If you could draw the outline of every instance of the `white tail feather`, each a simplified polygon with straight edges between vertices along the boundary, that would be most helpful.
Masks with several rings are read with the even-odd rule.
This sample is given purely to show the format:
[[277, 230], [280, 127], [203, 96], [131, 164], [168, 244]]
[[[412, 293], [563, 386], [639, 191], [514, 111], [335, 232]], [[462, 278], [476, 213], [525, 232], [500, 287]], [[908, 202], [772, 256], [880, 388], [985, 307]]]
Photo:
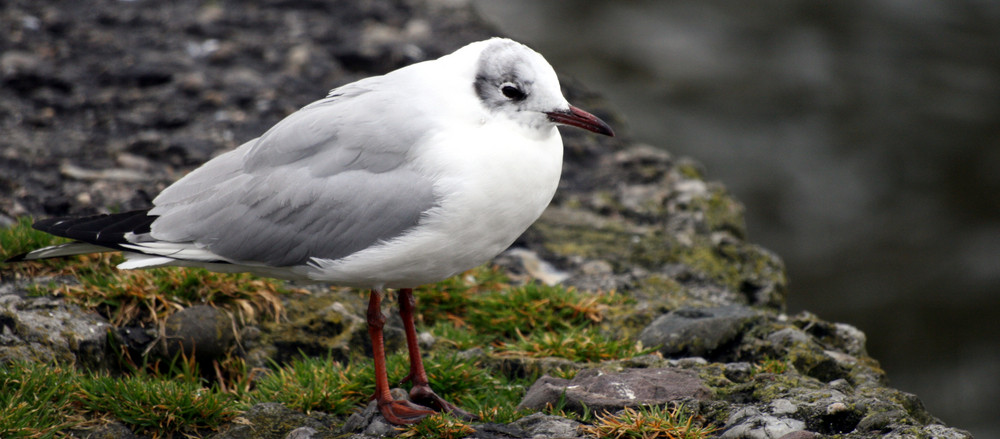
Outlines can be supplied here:
[[160, 256], [180, 260], [202, 262], [216, 262], [225, 260], [224, 258], [204, 248], [200, 248], [192, 243], [154, 242], [145, 242], [133, 244], [121, 244], [122, 247], [128, 248], [143, 254], [153, 256]]
[[31, 251], [24, 256], [24, 260], [30, 260], [50, 258], [102, 252], [114, 251], [114, 249], [82, 242], [72, 242], [68, 243], [46, 247]]
[[160, 267], [176, 264], [177, 260], [171, 258], [160, 256], [149, 255], [138, 253], [125, 252], [126, 261], [117, 265], [117, 269], [134, 269]]

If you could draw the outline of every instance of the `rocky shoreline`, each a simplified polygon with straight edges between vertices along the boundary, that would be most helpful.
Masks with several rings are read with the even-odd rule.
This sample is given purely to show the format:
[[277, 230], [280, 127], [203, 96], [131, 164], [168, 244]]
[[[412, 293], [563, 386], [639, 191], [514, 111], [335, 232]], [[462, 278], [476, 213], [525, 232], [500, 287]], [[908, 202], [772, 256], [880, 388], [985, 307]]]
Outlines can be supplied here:
[[[654, 353], [626, 360], [576, 364], [566, 359], [500, 359], [475, 351], [463, 353], [478, 361], [545, 374], [559, 367], [579, 370], [571, 380], [544, 374], [527, 392], [521, 406], [537, 409], [563, 398], [567, 411], [603, 410], [681, 402], [718, 426], [720, 437], [970, 437], [967, 432], [946, 426], [924, 409], [917, 396], [889, 388], [885, 374], [865, 351], [865, 334], [849, 325], [827, 322], [807, 312], [788, 316], [783, 309], [789, 290], [780, 257], [747, 241], [741, 206], [719, 183], [705, 182], [699, 164], [627, 138], [603, 139], [567, 130], [564, 176], [555, 200], [539, 222], [496, 262], [515, 278], [559, 282], [586, 292], [619, 291], [635, 299], [629, 309], [608, 315], [601, 323], [606, 334], [660, 348]], [[296, 2], [38, 2], [17, 0], [3, 4], [0, 19], [11, 36], [0, 43], [3, 96], [0, 100], [0, 226], [11, 226], [17, 217], [92, 213], [145, 207], [163, 187], [213, 155], [238, 145], [337, 85], [447, 53], [464, 44], [496, 34], [466, 3], [440, 0], [368, 1], [349, 7], [318, 1]], [[55, 298], [27, 295], [29, 280], [4, 276], [0, 285], [0, 360], [61, 361], [97, 369], [109, 363], [105, 319]], [[286, 324], [243, 329], [248, 354], [264, 363], [310, 343], [329, 349], [350, 349], [353, 332], [362, 331], [360, 304], [329, 289], [317, 289], [306, 299], [287, 300]], [[303, 414], [272, 402], [255, 405], [213, 437], [369, 437], [396, 432], [369, 409], [342, 422], [319, 413]], [[585, 437], [579, 421], [537, 413], [510, 424], [475, 424], [472, 437], [546, 438]], [[618, 128], [626, 126], [595, 94], [564, 78], [568, 98]], [[177, 331], [203, 332], [207, 311], [191, 308], [176, 318]], [[77, 434], [81, 437], [135, 437], [126, 426], [113, 424]], [[341, 322], [335, 330], [310, 324], [316, 318]], [[768, 360], [791, 366], [786, 370], [760, 370]], [[134, 343], [147, 342], [137, 330]]]

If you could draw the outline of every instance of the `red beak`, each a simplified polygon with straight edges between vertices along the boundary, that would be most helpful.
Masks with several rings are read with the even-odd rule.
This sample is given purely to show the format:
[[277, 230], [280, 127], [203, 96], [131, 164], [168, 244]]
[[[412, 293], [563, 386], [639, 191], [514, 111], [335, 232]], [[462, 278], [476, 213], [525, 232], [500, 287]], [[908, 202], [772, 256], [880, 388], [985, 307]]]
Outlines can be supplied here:
[[571, 105], [568, 111], [555, 111], [546, 113], [551, 121], [561, 124], [578, 127], [596, 133], [614, 137], [614, 134], [610, 126], [600, 119], [593, 115], [585, 111]]

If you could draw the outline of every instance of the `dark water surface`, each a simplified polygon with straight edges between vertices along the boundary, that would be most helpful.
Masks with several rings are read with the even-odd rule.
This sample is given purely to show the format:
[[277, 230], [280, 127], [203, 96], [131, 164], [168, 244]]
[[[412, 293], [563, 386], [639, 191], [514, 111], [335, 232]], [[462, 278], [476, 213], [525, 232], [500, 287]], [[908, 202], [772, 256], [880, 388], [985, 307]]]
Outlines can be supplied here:
[[806, 309], [826, 319], [854, 324], [868, 335], [869, 352], [883, 364], [894, 387], [918, 394], [931, 411], [949, 425], [970, 430], [977, 437], [1000, 437], [1000, 285], [1000, 0], [849, 0], [825, 3], [808, 0], [737, 2], [717, 0], [600, 2], [580, 0], [553, 2], [479, 0], [475, 5], [507, 34], [538, 49], [562, 72], [605, 94], [627, 117], [636, 138], [703, 162], [711, 179], [722, 181], [746, 205], [750, 238], [783, 256], [791, 279], [790, 314]]

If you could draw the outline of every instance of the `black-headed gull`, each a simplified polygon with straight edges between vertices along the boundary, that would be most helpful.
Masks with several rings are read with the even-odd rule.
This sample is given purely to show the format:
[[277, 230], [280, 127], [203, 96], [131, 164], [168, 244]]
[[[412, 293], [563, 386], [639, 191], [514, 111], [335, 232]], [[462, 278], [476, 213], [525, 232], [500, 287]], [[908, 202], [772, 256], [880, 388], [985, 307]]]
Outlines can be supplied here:
[[[374, 352], [377, 403], [386, 419], [395, 424], [413, 423], [437, 409], [472, 416], [437, 396], [430, 388], [415, 339], [413, 286], [436, 282], [487, 262], [506, 248], [536, 220], [552, 199], [560, 177], [563, 147], [557, 124], [570, 125], [613, 137], [612, 129], [597, 117], [570, 105], [562, 95], [555, 71], [540, 54], [510, 39], [495, 38], [467, 45], [451, 54], [345, 85], [285, 118], [258, 138], [213, 159], [164, 190], [154, 200], [152, 209], [115, 214], [41, 220], [33, 227], [77, 242], [39, 249], [11, 260], [25, 260], [116, 250], [126, 252], [121, 269], [190, 265], [224, 272], [251, 272], [275, 278], [323, 282], [371, 289], [367, 318]], [[381, 293], [387, 288], [397, 288], [410, 358], [411, 400], [424, 405], [394, 400], [389, 393], [382, 336]]]

